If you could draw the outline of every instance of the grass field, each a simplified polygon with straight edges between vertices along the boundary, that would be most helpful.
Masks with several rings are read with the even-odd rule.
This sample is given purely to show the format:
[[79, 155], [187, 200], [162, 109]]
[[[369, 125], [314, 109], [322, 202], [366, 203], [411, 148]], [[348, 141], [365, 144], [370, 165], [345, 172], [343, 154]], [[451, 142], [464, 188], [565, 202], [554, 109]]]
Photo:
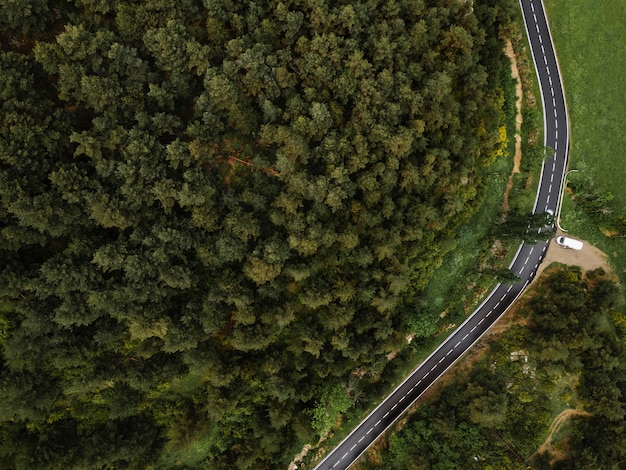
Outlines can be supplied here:
[[[596, 186], [609, 191], [613, 194], [612, 209], [619, 214], [626, 215], [626, 105], [625, 93], [626, 84], [626, 3], [622, 0], [603, 0], [596, 2], [585, 0], [544, 0], [565, 88], [571, 126], [570, 169], [577, 169], [591, 179]], [[562, 225], [575, 235], [588, 240], [599, 248], [608, 253], [622, 281], [626, 282], [626, 239], [610, 239], [603, 235], [595, 224], [566, 197], [563, 206]]]
[[587, 171], [615, 195], [615, 200], [622, 208], [626, 208], [626, 192], [623, 185], [626, 180], [626, 25], [626, 3], [622, 0], [603, 0], [596, 2], [585, 0], [545, 0], [552, 34], [555, 44], [565, 87], [571, 126], [570, 168], [577, 168]]

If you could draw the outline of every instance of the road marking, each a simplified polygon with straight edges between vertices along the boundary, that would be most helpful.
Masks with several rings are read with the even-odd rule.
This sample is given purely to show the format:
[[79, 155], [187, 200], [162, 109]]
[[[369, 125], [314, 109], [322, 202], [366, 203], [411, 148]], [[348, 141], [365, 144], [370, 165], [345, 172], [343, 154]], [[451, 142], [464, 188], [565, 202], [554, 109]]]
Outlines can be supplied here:
[[421, 378], [417, 383], [416, 385], [418, 385], [422, 382]]
[[538, 34], [540, 32], [538, 24], [536, 22], [535, 26], [536, 24], [536, 30]]
[[550, 71], [549, 66], [546, 70], [547, 73], [550, 79]]
[[555, 139], [558, 139], [558, 129], [556, 129], [555, 132]]
[[476, 331], [477, 326], [474, 326], [471, 330], [472, 333], [475, 329]]
[[424, 375], [423, 379], [424, 379], [431, 373], [429, 372], [428, 372]]
[[544, 55], [543, 57], [544, 61], [545, 66], [546, 65], [548, 64], [547, 59], [548, 58]]
[[547, 77], [549, 78], [550, 87], [552, 88], [553, 85], [551, 76]]
[[478, 323], [478, 325], [482, 324], [484, 322], [485, 318], [481, 318], [481, 319]]
[[550, 194], [549, 194], [546, 201], [546, 204], [549, 204], [550, 198]]
[[504, 294], [500, 299], [500, 301], [503, 301], [506, 296], [506, 294]]
[[356, 446], [356, 444], [354, 445], [350, 448], [350, 452], [353, 451]]
[[555, 128], [558, 129], [558, 122], [559, 121], [555, 120]]
[[551, 175], [550, 182], [553, 183], [554, 177], [554, 173], [551, 173]]
[[534, 268], [537, 269], [538, 268], [538, 264], [539, 263], [535, 264]]
[[508, 290], [507, 288], [507, 293], [510, 292], [513, 286], [512, 284], [511, 286], [509, 286]]
[[442, 364], [440, 363], [443, 362], [445, 359], [445, 357], [441, 358], [441, 359], [438, 363], [438, 364]]
[[380, 424], [382, 420], [379, 420], [374, 426], [376, 427]]
[[520, 275], [523, 271], [525, 267], [526, 266], [522, 266], [522, 267], [519, 272]]
[[558, 110], [554, 109], [554, 116], [556, 119], [557, 115], [557, 111]]
[[543, 44], [542, 37], [541, 35], [538, 35], [539, 40], [540, 44]]
[[399, 403], [403, 401], [405, 399], [406, 395], [404, 395], [399, 401]]
[[554, 95], [552, 99], [553, 105], [554, 106], [556, 106], [556, 101]]
[[486, 315], [486, 318], [490, 316], [492, 312], [491, 310], [490, 313], [489, 311]]
[[364, 437], [366, 436], [362, 436], [358, 441], [358, 443], [359, 443], [366, 438]]
[[531, 255], [534, 249], [534, 246], [532, 246], [529, 252], [529, 257]]
[[370, 432], [374, 429], [372, 428], [371, 428], [367, 431], [366, 435], [368, 435], [370, 433], [372, 433]]
[[558, 148], [558, 141], [555, 141], [555, 152]]
[[398, 405], [398, 403], [396, 403], [396, 405], [395, 403], [391, 409], [393, 411]]
[[415, 387], [415, 386], [411, 388], [407, 393], [407, 395], [411, 393]]
[[470, 334], [466, 334], [462, 339], [463, 342], [469, 335]]
[[534, 5], [531, 1], [531, 8], [534, 14], [535, 8], [534, 10]]
[[552, 169], [553, 173], [555, 171], [556, 161], [556, 160], [553, 161]]
[[545, 50], [543, 45], [541, 45], [541, 49], [543, 54], [545, 55]]
[[390, 413], [389, 410], [383, 417], [384, 420]]
[[549, 187], [549, 192], [552, 192], [552, 184], [550, 184]]
[[501, 301], [499, 301], [499, 303], [498, 301], [494, 307], [494, 309], [493, 309], [488, 313], [492, 313], [493, 310], [498, 307], [501, 303]]
[[334, 468], [341, 463], [341, 461], [337, 461], [333, 466], [333, 468]]
[[445, 355], [447, 356], [451, 354], [452, 352], [453, 354], [454, 349], [452, 349]]
[[460, 341], [453, 347], [456, 348], [461, 344], [461, 341]]
[[533, 17], [536, 23], [537, 23], [537, 19], [536, 14], [533, 13]]
[[430, 369], [431, 372], [438, 366], [436, 365], [434, 366]]
[[529, 260], [530, 255], [528, 256], [527, 257], [525, 261], [524, 264], [527, 264]]

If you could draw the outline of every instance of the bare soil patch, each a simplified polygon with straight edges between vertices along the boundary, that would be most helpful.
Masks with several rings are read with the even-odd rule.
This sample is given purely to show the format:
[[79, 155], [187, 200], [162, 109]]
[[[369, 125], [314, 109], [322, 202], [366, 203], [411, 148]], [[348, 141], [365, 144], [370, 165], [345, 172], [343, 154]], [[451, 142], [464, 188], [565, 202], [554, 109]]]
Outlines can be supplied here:
[[582, 240], [584, 244], [582, 250], [565, 249], [556, 243], [556, 238], [560, 235], [565, 235], [572, 238], [577, 238], [559, 231], [551, 241], [545, 259], [538, 269], [537, 275], [535, 279], [551, 264], [555, 262], [567, 265], [580, 266], [585, 271], [592, 271], [601, 268], [608, 273], [612, 270], [608, 260], [608, 256], [599, 249], [587, 242]]
[[521, 127], [523, 122], [522, 107], [523, 92], [517, 61], [511, 41], [507, 39], [507, 45], [505, 49], [505, 53], [511, 61], [511, 75], [516, 81], [516, 117], [515, 140], [515, 144], [514, 167], [508, 181], [504, 197], [504, 206], [506, 210], [508, 207], [508, 201], [510, 192], [513, 186], [513, 175], [520, 172], [520, 165], [522, 156], [521, 143]]

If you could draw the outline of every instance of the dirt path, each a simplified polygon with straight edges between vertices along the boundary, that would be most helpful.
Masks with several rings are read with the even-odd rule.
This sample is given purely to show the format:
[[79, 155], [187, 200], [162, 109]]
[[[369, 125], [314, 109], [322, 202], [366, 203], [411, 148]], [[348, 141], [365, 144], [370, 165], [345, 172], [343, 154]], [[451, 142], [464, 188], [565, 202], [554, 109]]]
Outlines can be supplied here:
[[312, 447], [310, 444], [306, 444], [302, 450], [299, 454], [295, 456], [294, 460], [289, 464], [288, 470], [297, 470], [298, 466], [298, 463], [305, 457]]
[[566, 409], [557, 416], [553, 421], [550, 427], [548, 435], [545, 441], [533, 455], [531, 459], [536, 456], [544, 453], [547, 451], [551, 450], [552, 439], [556, 433], [567, 419], [573, 416], [591, 417], [591, 414], [582, 410], [576, 409]]
[[521, 147], [521, 126], [523, 122], [522, 109], [522, 104], [523, 92], [516, 58], [511, 41], [507, 39], [507, 45], [505, 51], [506, 55], [511, 59], [511, 75], [516, 81], [516, 117], [515, 140], [515, 146], [514, 165], [511, 176], [509, 178], [504, 197], [504, 205], [505, 209], [508, 209], [508, 203], [509, 195], [513, 185], [513, 175], [520, 172], [520, 165], [522, 156]]

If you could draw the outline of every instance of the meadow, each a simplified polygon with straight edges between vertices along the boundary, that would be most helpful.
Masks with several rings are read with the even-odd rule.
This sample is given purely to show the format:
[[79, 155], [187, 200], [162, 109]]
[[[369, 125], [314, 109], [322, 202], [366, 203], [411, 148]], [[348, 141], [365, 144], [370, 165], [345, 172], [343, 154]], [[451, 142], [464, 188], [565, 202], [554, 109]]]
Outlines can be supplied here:
[[[626, 101], [623, 96], [626, 85], [626, 24], [623, 20], [626, 16], [626, 3], [620, 0], [603, 0], [592, 4], [584, 0], [544, 0], [566, 94], [571, 130], [570, 159], [569, 168], [580, 170], [570, 175], [570, 181], [574, 183], [583, 178], [588, 179], [599, 192], [608, 191], [613, 195], [613, 200], [609, 202], [610, 216], [626, 215], [626, 192], [623, 185], [626, 180]], [[562, 215], [562, 226], [574, 235], [585, 239], [597, 246], [608, 254], [623, 282], [626, 278], [626, 239], [606, 237], [611, 220], [593, 219], [573, 204], [570, 197], [565, 197]]]

